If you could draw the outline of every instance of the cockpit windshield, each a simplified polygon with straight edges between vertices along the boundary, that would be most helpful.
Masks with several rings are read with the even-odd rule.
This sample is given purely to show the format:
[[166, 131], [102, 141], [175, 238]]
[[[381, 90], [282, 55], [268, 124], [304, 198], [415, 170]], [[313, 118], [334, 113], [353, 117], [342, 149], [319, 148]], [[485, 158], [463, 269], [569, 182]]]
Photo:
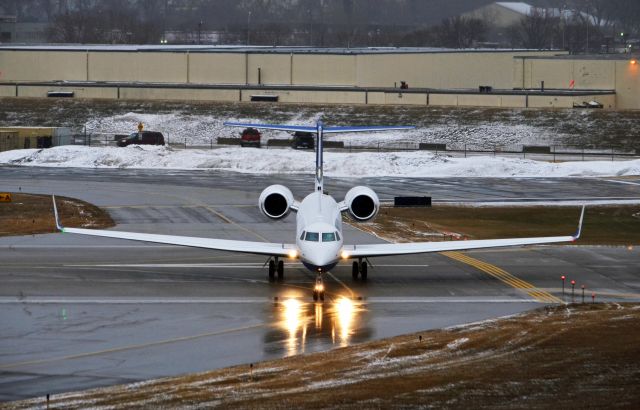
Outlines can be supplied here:
[[336, 241], [336, 238], [335, 233], [331, 232], [332, 233], [322, 233], [322, 242], [331, 242]]
[[305, 238], [306, 241], [311, 241], [318, 242], [319, 240], [319, 233], [315, 232], [307, 232]]

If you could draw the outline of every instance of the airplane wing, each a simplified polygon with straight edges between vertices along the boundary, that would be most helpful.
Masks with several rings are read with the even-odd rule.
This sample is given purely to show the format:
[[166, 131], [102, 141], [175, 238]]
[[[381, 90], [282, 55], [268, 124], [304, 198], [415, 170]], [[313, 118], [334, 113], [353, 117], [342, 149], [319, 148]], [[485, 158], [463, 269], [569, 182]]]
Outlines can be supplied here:
[[225, 122], [224, 125], [233, 127], [254, 128], [267, 129], [284, 131], [293, 132], [302, 132], [317, 133], [317, 127], [302, 126], [280, 125], [263, 124], [253, 123], [243, 123]]
[[336, 133], [363, 132], [370, 132], [392, 130], [400, 130], [415, 129], [415, 126], [354, 126], [352, 127], [328, 127], [323, 130], [325, 134]]
[[65, 233], [70, 233], [93, 236], [105, 237], [138, 241], [158, 243], [182, 246], [227, 251], [270, 256], [289, 257], [293, 254], [297, 255], [296, 245], [280, 243], [270, 243], [246, 241], [215, 239], [207, 238], [152, 234], [90, 229], [70, 228], [63, 227], [60, 223], [54, 195], [53, 201], [55, 220], [57, 229]]
[[343, 248], [350, 258], [367, 257], [401, 255], [435, 252], [467, 250], [489, 248], [543, 244], [566, 242], [572, 242], [576, 240], [580, 237], [581, 233], [585, 209], [583, 205], [580, 217], [578, 229], [574, 235], [568, 236], [544, 237], [497, 239], [480, 240], [433, 242], [375, 244], [363, 245], [354, 245], [350, 247]]

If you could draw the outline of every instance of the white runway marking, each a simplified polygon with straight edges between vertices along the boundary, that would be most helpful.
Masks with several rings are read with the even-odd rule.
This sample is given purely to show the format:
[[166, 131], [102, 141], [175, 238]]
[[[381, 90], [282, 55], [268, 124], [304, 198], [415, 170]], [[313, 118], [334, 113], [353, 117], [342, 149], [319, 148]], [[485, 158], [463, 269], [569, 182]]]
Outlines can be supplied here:
[[[242, 263], [208, 263], [166, 264], [65, 264], [64, 267], [99, 267], [114, 268], [118, 267], [137, 268], [223, 268], [240, 269], [244, 268], [261, 269], [267, 267], [262, 263]], [[376, 264], [372, 267], [428, 267], [431, 265], [425, 264]], [[285, 264], [285, 266], [303, 266], [300, 262], [290, 262]], [[350, 267], [350, 265], [338, 265], [338, 268], [342, 267], [345, 268]]]
[[622, 184], [626, 184], [631, 185], [640, 186], [640, 183], [638, 182], [634, 182], [621, 180], [605, 179], [604, 180], [604, 181], [609, 182]]
[[273, 302], [273, 299], [262, 297], [258, 298], [254, 297], [228, 298], [221, 297], [217, 298], [120, 298], [68, 297], [28, 297], [24, 298], [12, 297], [0, 297], [0, 304], [99, 304], [194, 304], [251, 304]]
[[36, 244], [30, 245], [12, 245], [8, 244], [6, 245], [1, 245], [0, 249], [131, 249], [135, 248], [146, 249], [175, 249], [182, 246], [172, 245], [40, 245]]
[[[185, 264], [65, 264], [64, 267], [89, 267], [118, 268], [122, 267], [131, 268], [214, 268], [237, 269], [266, 269], [265, 263], [194, 263], [190, 264]], [[302, 266], [302, 263], [285, 263], [285, 266]]]
[[[23, 298], [15, 297], [0, 297], [0, 304], [8, 305], [13, 304], [109, 304], [117, 305], [122, 304], [253, 304], [274, 303], [274, 299], [263, 297], [245, 297], [233, 298], [223, 297], [201, 298], [134, 298], [102, 297], [98, 298], [94, 297], [27, 297]], [[533, 299], [482, 297], [475, 297], [375, 297], [362, 299], [361, 303], [370, 304], [410, 304], [433, 303], [541, 303]], [[285, 297], [279, 297], [280, 302], [289, 298]]]
[[431, 303], [534, 303], [539, 304], [539, 300], [531, 299], [503, 298], [485, 297], [458, 297], [456, 298], [446, 297], [372, 297], [364, 300], [366, 303], [373, 304], [378, 303], [383, 304], [388, 303], [392, 304]]

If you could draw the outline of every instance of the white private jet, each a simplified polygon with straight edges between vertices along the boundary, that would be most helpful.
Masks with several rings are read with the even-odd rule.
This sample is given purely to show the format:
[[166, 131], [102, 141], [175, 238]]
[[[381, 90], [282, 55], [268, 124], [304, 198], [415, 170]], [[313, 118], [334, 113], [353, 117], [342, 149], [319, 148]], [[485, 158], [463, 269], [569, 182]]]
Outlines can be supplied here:
[[577, 233], [571, 236], [542, 237], [459, 241], [345, 245], [342, 227], [342, 213], [346, 212], [357, 222], [369, 221], [379, 212], [380, 203], [376, 192], [365, 186], [357, 186], [348, 191], [343, 201], [339, 202], [323, 191], [323, 134], [413, 129], [407, 126], [326, 127], [319, 121], [315, 127], [242, 123], [224, 123], [228, 126], [247, 127], [295, 132], [309, 132], [317, 135], [315, 189], [301, 201], [297, 201], [287, 187], [280, 185], [272, 185], [263, 190], [258, 201], [258, 205], [263, 214], [272, 219], [282, 219], [292, 211], [297, 212], [295, 244], [258, 242], [151, 234], [89, 229], [65, 228], [61, 225], [54, 197], [53, 203], [57, 229], [61, 232], [218, 250], [268, 256], [268, 274], [270, 280], [282, 279], [284, 274], [283, 258], [298, 259], [310, 270], [318, 274], [313, 291], [314, 300], [324, 300], [323, 273], [333, 269], [340, 260], [352, 260], [352, 276], [355, 281], [360, 276], [363, 280], [367, 279], [367, 258], [373, 257], [459, 250], [568, 242], [576, 241], [581, 233], [584, 211], [582, 207]]

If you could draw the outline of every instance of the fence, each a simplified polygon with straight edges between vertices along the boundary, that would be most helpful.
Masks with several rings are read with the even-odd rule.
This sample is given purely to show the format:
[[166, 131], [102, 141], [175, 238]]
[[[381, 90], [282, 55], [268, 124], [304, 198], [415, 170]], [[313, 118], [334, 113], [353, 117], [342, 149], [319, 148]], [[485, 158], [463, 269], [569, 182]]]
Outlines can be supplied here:
[[[405, 151], [426, 151], [460, 157], [481, 156], [502, 156], [554, 161], [579, 160], [616, 160], [636, 158], [640, 157], [640, 146], [629, 147], [621, 146], [600, 147], [591, 145], [587, 146], [535, 145], [485, 145], [481, 146], [462, 143], [441, 142], [441, 141], [422, 143], [407, 141], [402, 142], [378, 143], [374, 145], [360, 145], [346, 144], [341, 141], [324, 141], [325, 148], [337, 151], [352, 152], [382, 152]], [[240, 138], [211, 138], [206, 143], [189, 144], [189, 139], [171, 140], [165, 135], [168, 146], [177, 149], [216, 149], [225, 146], [240, 146]], [[102, 146], [117, 146], [117, 139], [127, 136], [118, 134], [93, 134], [76, 134], [72, 136], [70, 143], [77, 145]], [[267, 149], [286, 149], [291, 147], [291, 140], [281, 139], [270, 139], [263, 146]]]

